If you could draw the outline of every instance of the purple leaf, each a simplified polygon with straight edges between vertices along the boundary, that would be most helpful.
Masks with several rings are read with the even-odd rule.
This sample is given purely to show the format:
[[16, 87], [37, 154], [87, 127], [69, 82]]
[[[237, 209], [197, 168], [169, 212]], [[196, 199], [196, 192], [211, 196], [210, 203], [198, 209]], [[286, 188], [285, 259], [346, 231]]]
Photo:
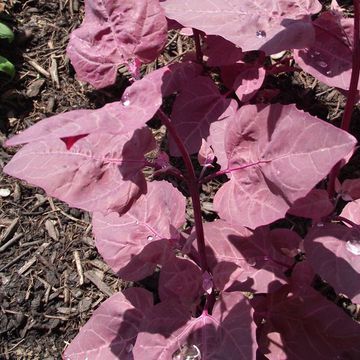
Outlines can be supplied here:
[[214, 152], [208, 143], [203, 139], [202, 138], [202, 143], [198, 153], [198, 161], [201, 166], [210, 167], [213, 162], [215, 158]]
[[240, 101], [244, 102], [248, 102], [254, 97], [256, 93], [261, 87], [265, 79], [266, 71], [263, 67], [260, 67], [256, 64], [251, 66], [245, 65], [240, 73], [238, 73], [235, 80], [234, 85], [235, 92]]
[[106, 133], [93, 134], [79, 140], [68, 151], [63, 140], [50, 137], [25, 145], [4, 168], [4, 172], [12, 176], [25, 180], [34, 185], [44, 188], [48, 195], [56, 197], [66, 202], [71, 206], [90, 211], [100, 211], [104, 212], [113, 211], [123, 212], [138, 197], [147, 190], [144, 176], [141, 171], [145, 165], [144, 154], [153, 149], [155, 145], [153, 136], [148, 129], [144, 128], [133, 133], [114, 135]]
[[159, 286], [159, 294], [161, 301], [172, 300], [176, 300], [190, 306], [198, 301], [203, 292], [202, 285], [202, 276], [200, 268], [188, 259], [176, 257], [175, 254], [167, 258], [160, 271]]
[[113, 84], [116, 79], [117, 68], [120, 64], [124, 64], [137, 58], [143, 62], [151, 62], [157, 57], [165, 44], [167, 36], [167, 22], [158, 0], [146, 0], [142, 1], [130, 0], [125, 2], [120, 0], [105, 0], [101, 1], [87, 0], [85, 4], [85, 18], [81, 27], [71, 33], [67, 52], [80, 80], [88, 82], [96, 88], [102, 88]]
[[243, 1], [232, 2], [220, 0], [166, 0], [160, 3], [164, 7], [167, 17], [173, 19], [187, 27], [192, 27], [203, 31], [208, 35], [219, 35], [242, 48], [243, 51], [256, 50], [262, 50], [269, 54], [273, 54], [285, 49], [302, 48], [311, 44], [314, 38], [314, 31], [311, 24], [310, 15], [321, 11], [321, 4], [316, 0], [306, 0], [294, 1], [282, 0], [274, 2], [273, 0]]
[[314, 219], [312, 220], [316, 221], [320, 221], [322, 217], [328, 216], [334, 209], [334, 206], [331, 202], [327, 191], [322, 189], [312, 189], [306, 196], [295, 201], [291, 207], [288, 211], [289, 214], [306, 218]]
[[127, 280], [137, 281], [152, 274], [157, 264], [164, 261], [175, 244], [178, 234], [176, 229], [183, 225], [185, 221], [185, 197], [167, 181], [148, 183], [148, 191], [146, 195], [142, 195], [129, 211], [121, 216], [115, 212], [105, 215], [95, 211], [93, 218], [93, 230], [96, 240], [96, 245], [100, 253], [112, 269], [121, 277]]
[[[222, 220], [204, 224], [205, 237], [207, 246], [207, 258], [213, 274], [215, 286], [221, 290], [232, 291], [245, 291], [266, 292], [277, 288], [283, 283], [285, 283], [285, 277], [283, 273], [293, 261], [279, 253], [273, 248], [267, 231], [261, 228], [254, 234], [246, 228], [229, 224]], [[282, 261], [285, 266], [279, 264], [278, 260]]]
[[[199, 76], [193, 80], [191, 85], [184, 88], [177, 97], [173, 106], [171, 119], [178, 134], [183, 141], [187, 150], [190, 154], [198, 152], [201, 146], [202, 138], [207, 140], [209, 135], [209, 127], [214, 122], [224, 120], [227, 116], [227, 110], [230, 105], [231, 101], [222, 96], [213, 81], [209, 78]], [[176, 156], [180, 156], [181, 154], [174, 140], [170, 137], [169, 142], [171, 155]]]
[[359, 357], [360, 326], [355, 322], [342, 310], [308, 285], [303, 284], [290, 286], [285, 286], [277, 292], [267, 295], [266, 302], [266, 310], [262, 309], [262, 315], [258, 321], [264, 323], [258, 327], [258, 335], [259, 347], [269, 360], [282, 359], [296, 360], [311, 359], [315, 358], [323, 360], [334, 359], [355, 359]]
[[305, 249], [307, 258], [313, 267], [315, 271], [337, 291], [346, 295], [355, 302], [360, 302], [360, 234], [358, 230], [335, 224], [328, 224], [323, 227], [314, 227], [308, 234], [305, 239]]
[[251, 308], [242, 294], [238, 292], [230, 294], [223, 294], [214, 308], [212, 315], [204, 313], [199, 318], [191, 318], [187, 314], [186, 308], [181, 308], [170, 303], [161, 303], [155, 306], [152, 312], [148, 314], [144, 320], [134, 348], [134, 358], [139, 359], [147, 359], [150, 353], [152, 359], [184, 359], [191, 354], [202, 359], [230, 359], [235, 357], [240, 360], [256, 360], [255, 333], [255, 325], [252, 320], [252, 312]]
[[213, 67], [218, 66], [231, 65], [236, 62], [243, 58], [243, 53], [241, 48], [235, 45], [231, 42], [225, 39], [220, 36], [215, 36], [209, 35], [205, 37], [205, 42], [204, 55], [208, 57], [207, 61], [207, 65]]
[[295, 51], [295, 59], [302, 69], [329, 86], [349, 90], [352, 64], [353, 32], [354, 30], [353, 19], [341, 17], [338, 12], [327, 11], [321, 14], [313, 23], [315, 30], [315, 42], [308, 48]]
[[220, 217], [228, 221], [252, 228], [267, 224], [283, 217], [290, 207], [296, 200], [305, 196], [322, 178], [326, 176], [335, 164], [353, 150], [356, 140], [351, 135], [308, 114], [296, 109], [294, 105], [284, 105], [275, 104], [268, 106], [245, 105], [239, 110], [227, 128], [225, 138], [225, 147], [229, 162], [230, 181], [224, 184], [217, 192], [214, 199], [214, 207], [219, 213]]
[[146, 310], [152, 307], [153, 303], [153, 298], [151, 293], [145, 289], [137, 288], [131, 288], [121, 293], [117, 293], [105, 301], [93, 314], [89, 321], [81, 328], [79, 333], [67, 348], [63, 355], [63, 360], [75, 360], [92, 359], [113, 360], [118, 359], [133, 360], [132, 349], [138, 334], [140, 324]]

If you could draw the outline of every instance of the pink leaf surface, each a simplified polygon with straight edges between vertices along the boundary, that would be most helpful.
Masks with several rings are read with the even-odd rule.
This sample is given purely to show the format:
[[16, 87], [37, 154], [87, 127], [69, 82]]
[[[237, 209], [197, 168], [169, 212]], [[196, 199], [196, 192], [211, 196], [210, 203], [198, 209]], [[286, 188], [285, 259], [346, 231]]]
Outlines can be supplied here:
[[172, 300], [176, 300], [190, 306], [198, 301], [203, 292], [202, 285], [202, 276], [200, 268], [195, 264], [189, 260], [184, 258], [180, 258], [173, 255], [167, 258], [160, 271], [159, 286], [159, 294], [161, 301]]
[[[357, 359], [360, 353], [360, 326], [349, 317], [344, 311], [321, 295], [310, 286], [304, 283], [285, 286], [277, 292], [267, 295], [266, 309], [261, 309], [262, 317], [265, 322], [258, 318], [258, 322], [264, 322], [259, 327], [259, 347], [269, 360], [275, 360], [286, 359], [290, 360], [317, 359], [325, 360], [332, 359]], [[303, 271], [302, 266], [299, 270]]]
[[306, 218], [314, 219], [312, 220], [316, 221], [320, 221], [321, 218], [327, 216], [334, 210], [334, 206], [331, 202], [328, 194], [326, 190], [320, 189], [312, 189], [306, 196], [295, 201], [294, 203], [288, 211], [289, 214]]
[[121, 216], [115, 212], [105, 215], [99, 212], [94, 213], [93, 220], [93, 230], [96, 240], [96, 245], [100, 253], [112, 269], [125, 279], [136, 281], [152, 274], [157, 264], [165, 260], [174, 244], [169, 239], [177, 240], [177, 228], [183, 225], [185, 221], [185, 199], [180, 192], [167, 182], [149, 182], [147, 195], [142, 195], [129, 211]]
[[256, 93], [261, 87], [265, 79], [266, 71], [264, 68], [257, 65], [248, 66], [244, 65], [244, 67], [241, 72], [237, 74], [234, 85], [235, 92], [240, 101], [244, 102], [248, 102], [254, 97]]
[[305, 249], [307, 258], [313, 267], [315, 271], [337, 291], [346, 295], [355, 302], [360, 302], [360, 234], [358, 230], [335, 224], [327, 224], [326, 226], [313, 228], [305, 238]]
[[32, 184], [44, 188], [48, 195], [56, 197], [66, 202], [71, 206], [90, 211], [123, 211], [138, 197], [146, 190], [146, 184], [144, 176], [141, 171], [145, 164], [143, 155], [153, 149], [155, 145], [153, 136], [148, 129], [144, 128], [130, 134], [114, 135], [105, 133], [93, 134], [79, 140], [68, 151], [63, 140], [53, 138], [45, 139], [25, 145], [4, 168], [4, 172], [10, 175], [27, 181]]
[[234, 2], [219, 0], [166, 0], [160, 3], [164, 7], [167, 17], [175, 20], [184, 26], [191, 27], [204, 31], [208, 35], [219, 35], [242, 48], [243, 51], [256, 50], [262, 50], [269, 54], [273, 54], [285, 49], [302, 48], [311, 44], [314, 38], [314, 33], [309, 16], [320, 11], [322, 5], [316, 0], [307, 0], [293, 1], [283, 0], [274, 2], [273, 0], [241, 1]]
[[231, 359], [235, 357], [240, 360], [256, 360], [255, 333], [256, 327], [252, 320], [252, 309], [242, 294], [238, 292], [230, 294], [222, 294], [221, 298], [215, 305], [212, 315], [204, 314], [197, 318], [186, 316], [186, 309], [179, 309], [168, 303], [161, 303], [155, 306], [144, 320], [133, 351], [135, 359], [182, 359], [191, 354], [203, 359]]
[[[246, 228], [229, 224], [222, 220], [213, 222], [204, 224], [205, 237], [207, 246], [207, 258], [214, 277], [214, 283], [216, 287], [222, 290], [233, 291], [247, 291], [266, 292], [277, 288], [283, 283], [285, 283], [285, 277], [283, 272], [294, 262], [273, 248], [266, 230], [259, 230], [254, 234]], [[285, 266], [278, 264], [279, 259]]]
[[231, 65], [236, 62], [243, 58], [243, 53], [240, 47], [225, 39], [220, 36], [215, 36], [209, 35], [205, 37], [204, 54], [207, 58], [207, 66], [218, 66]]
[[305, 196], [322, 178], [326, 176], [335, 164], [353, 150], [356, 140], [351, 135], [308, 114], [296, 109], [294, 105], [284, 105], [275, 104], [268, 106], [245, 105], [241, 108], [227, 128], [225, 138], [225, 147], [229, 162], [230, 181], [224, 184], [217, 192], [214, 199], [214, 207], [219, 213], [220, 217], [228, 221], [252, 228], [267, 224], [283, 217], [293, 203], [298, 199]]
[[[347, 204], [342, 211], [340, 215], [345, 218], [351, 221], [356, 224], [360, 225], [360, 199], [358, 199]], [[345, 223], [345, 225], [350, 226], [349, 224]]]
[[96, 88], [101, 88], [113, 84], [116, 79], [117, 67], [136, 57], [143, 62], [151, 62], [156, 58], [165, 44], [167, 36], [167, 24], [164, 13], [157, 0], [146, 0], [142, 1], [130, 0], [125, 2], [120, 0], [104, 0], [100, 1], [94, 0], [86, 0], [85, 5], [85, 18], [80, 28], [72, 32], [67, 50], [68, 54], [80, 80], [88, 82]]
[[153, 303], [153, 298], [150, 292], [141, 288], [132, 288], [126, 290], [122, 293], [117, 293], [105, 301], [93, 314], [89, 321], [83, 326], [78, 334], [65, 351], [63, 355], [63, 360], [78, 360], [91, 359], [114, 360], [118, 359], [133, 360], [132, 349], [135, 342], [144, 313], [148, 309], [152, 307]]
[[314, 44], [307, 48], [295, 51], [295, 59], [302, 69], [329, 86], [349, 90], [352, 64], [353, 30], [353, 19], [340, 17], [338, 12], [334, 13], [329, 11], [321, 14], [313, 23], [316, 35]]
[[[222, 96], [213, 81], [209, 78], [199, 76], [193, 80], [191, 86], [185, 87], [180, 93], [176, 99], [172, 111], [171, 118], [174, 126], [178, 134], [183, 141], [187, 150], [190, 154], [198, 152], [201, 146], [202, 138], [207, 140], [211, 123], [225, 119], [227, 116], [227, 110], [231, 103], [231, 101]], [[180, 156], [181, 154], [174, 140], [170, 137], [169, 142], [171, 156]]]

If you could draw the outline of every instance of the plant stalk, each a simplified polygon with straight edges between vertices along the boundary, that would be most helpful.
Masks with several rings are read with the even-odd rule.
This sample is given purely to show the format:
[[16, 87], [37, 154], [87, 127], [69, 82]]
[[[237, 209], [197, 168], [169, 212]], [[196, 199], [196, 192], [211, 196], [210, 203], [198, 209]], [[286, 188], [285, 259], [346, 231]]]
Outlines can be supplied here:
[[[343, 115], [341, 125], [341, 129], [348, 132], [350, 127], [350, 123], [358, 92], [357, 89], [359, 81], [360, 63], [360, 0], [354, 0], [354, 29], [353, 40], [352, 63], [352, 67], [350, 83], [347, 99]], [[339, 161], [333, 168], [330, 174], [329, 179], [328, 192], [330, 199], [333, 199], [335, 195], [335, 182], [338, 176], [341, 166]]]
[[199, 64], [203, 64], [203, 55], [201, 47], [201, 42], [200, 31], [196, 29], [192, 29], [193, 31], [194, 38], [196, 51], [196, 57]]
[[188, 173], [188, 183], [189, 191], [191, 196], [194, 213], [195, 228], [197, 237], [197, 243], [200, 261], [200, 265], [202, 272], [209, 271], [209, 270], [206, 258], [204, 232], [202, 220], [200, 198], [198, 181], [195, 172], [194, 168], [192, 164], [190, 156], [187, 151], [183, 142], [177, 133], [171, 122], [170, 118], [159, 108], [157, 115], [165, 126], [174, 140], [177, 145], [182, 156]]

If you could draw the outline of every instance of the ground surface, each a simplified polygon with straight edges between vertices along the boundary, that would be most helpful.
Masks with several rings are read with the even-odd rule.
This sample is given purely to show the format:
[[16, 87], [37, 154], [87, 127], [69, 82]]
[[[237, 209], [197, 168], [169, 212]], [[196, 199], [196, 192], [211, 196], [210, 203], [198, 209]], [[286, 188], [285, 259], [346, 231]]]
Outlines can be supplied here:
[[[76, 209], [70, 209], [64, 204], [46, 196], [43, 191], [1, 174], [0, 186], [0, 359], [60, 359], [61, 352], [91, 315], [94, 308], [111, 294], [131, 284], [124, 283], [113, 274], [103, 262], [94, 247], [89, 215]], [[83, 3], [76, 0], [31, 0], [25, 1], [10, 0], [2, 2], [6, 9], [0, 15], [16, 32], [16, 43], [2, 49], [2, 54], [14, 62], [17, 70], [17, 77], [9, 84], [0, 77], [0, 136], [2, 142], [9, 136], [48, 116], [73, 109], [99, 107], [115, 98], [119, 98], [126, 82], [122, 79], [117, 87], [101, 91], [95, 91], [90, 87], [77, 81], [65, 53], [69, 33], [80, 24], [83, 14]], [[283, 90], [287, 94], [279, 99], [284, 102], [294, 103], [315, 115], [336, 123], [340, 120], [345, 98], [335, 90], [322, 85], [306, 74], [301, 73], [291, 76], [282, 76], [268, 79], [268, 87]], [[188, 45], [179, 38], [173, 38], [171, 49], [167, 51], [162, 61], [167, 62], [177, 54], [188, 51]], [[0, 162], [3, 167], [14, 153], [14, 149], [0, 148]], [[205, 208], [215, 188], [215, 183], [204, 189], [203, 198]], [[356, 161], [348, 169], [347, 177], [360, 177]], [[354, 128], [352, 132], [358, 134], [359, 130]]]

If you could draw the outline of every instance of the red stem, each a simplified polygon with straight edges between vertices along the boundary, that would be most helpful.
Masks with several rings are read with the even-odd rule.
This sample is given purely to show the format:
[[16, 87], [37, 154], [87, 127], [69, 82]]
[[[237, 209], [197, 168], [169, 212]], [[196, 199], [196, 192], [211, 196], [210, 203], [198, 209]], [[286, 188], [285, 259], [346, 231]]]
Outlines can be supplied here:
[[[354, 0], [354, 30], [353, 43], [352, 62], [352, 66], [351, 77], [347, 100], [342, 119], [341, 128], [346, 131], [349, 131], [350, 124], [353, 110], [358, 92], [357, 89], [359, 80], [360, 64], [360, 5], [359, 0]], [[328, 191], [330, 199], [334, 198], [335, 192], [335, 182], [341, 167], [340, 163], [337, 163], [332, 170], [330, 174], [329, 180]]]
[[192, 164], [190, 156], [187, 151], [183, 142], [178, 135], [169, 117], [159, 108], [157, 115], [166, 127], [173, 139], [177, 145], [182, 156], [188, 173], [188, 185], [192, 201], [194, 213], [195, 228], [197, 237], [197, 243], [200, 261], [200, 265], [203, 272], [208, 271], [208, 266], [206, 258], [204, 233], [202, 220], [200, 198], [198, 183], [194, 168]]

